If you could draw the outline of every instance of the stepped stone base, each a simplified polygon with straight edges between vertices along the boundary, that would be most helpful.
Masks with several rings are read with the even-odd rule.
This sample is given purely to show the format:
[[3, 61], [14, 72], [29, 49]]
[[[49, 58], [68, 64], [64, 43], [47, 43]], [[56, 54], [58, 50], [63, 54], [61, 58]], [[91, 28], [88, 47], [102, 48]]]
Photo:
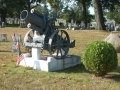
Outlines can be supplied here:
[[[69, 56], [64, 59], [56, 59], [53, 57], [46, 57], [46, 59], [38, 59], [38, 60], [32, 57], [25, 57], [26, 58], [22, 60], [19, 65], [27, 67], [32, 67], [34, 69], [48, 72], [60, 70], [71, 67], [75, 66], [79, 64], [81, 64], [80, 57], [78, 56], [72, 55], [70, 56]], [[23, 55], [25, 56], [25, 54]]]

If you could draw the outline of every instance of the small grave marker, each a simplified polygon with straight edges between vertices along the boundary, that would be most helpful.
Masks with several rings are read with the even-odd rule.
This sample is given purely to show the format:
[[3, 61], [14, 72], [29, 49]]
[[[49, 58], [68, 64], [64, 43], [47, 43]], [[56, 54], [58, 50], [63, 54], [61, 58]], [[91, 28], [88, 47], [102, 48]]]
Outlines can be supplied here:
[[12, 52], [17, 52], [16, 46], [17, 42], [13, 42], [12, 45]]
[[[17, 42], [18, 40], [20, 43], [21, 39], [21, 35], [19, 34], [14, 34], [12, 37], [13, 41]], [[14, 37], [13, 38], [13, 36], [14, 36]]]
[[2, 42], [6, 42], [7, 40], [7, 35], [5, 34], [1, 34], [1, 40]]

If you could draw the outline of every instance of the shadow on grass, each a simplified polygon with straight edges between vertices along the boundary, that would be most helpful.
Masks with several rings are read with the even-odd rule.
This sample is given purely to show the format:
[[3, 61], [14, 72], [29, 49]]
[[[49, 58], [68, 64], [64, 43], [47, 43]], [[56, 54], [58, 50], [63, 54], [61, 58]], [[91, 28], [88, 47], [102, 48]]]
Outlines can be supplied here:
[[11, 42], [9, 40], [5, 41], [1, 41], [0, 39], [0, 42], [4, 43]]
[[120, 66], [119, 66], [113, 71], [116, 72], [120, 73]]
[[55, 72], [62, 73], [60, 72], [69, 73], [81, 73], [85, 72], [90, 73], [90, 72], [86, 70], [83, 64], [82, 63], [79, 65], [68, 68], [58, 71]]
[[9, 24], [5, 27], [17, 28], [21, 25], [18, 24], [13, 24], [15, 25]]
[[5, 50], [0, 50], [0, 52], [11, 52], [13, 51]]
[[[83, 64], [81, 64], [79, 65], [65, 69], [64, 70], [56, 71], [56, 72], [60, 73], [64, 72], [65, 73], [87, 73], [91, 74], [92, 73], [85, 69], [85, 68]], [[108, 74], [103, 77], [104, 78], [108, 79], [112, 79], [118, 82], [120, 82], [120, 65], [118, 68], [114, 70], [112, 74]]]
[[120, 73], [119, 75], [117, 74], [107, 74], [104, 78], [108, 79], [112, 79], [118, 82], [120, 82]]
[[114, 71], [113, 69], [112, 73], [109, 73], [103, 77], [103, 78], [115, 80], [115, 81], [120, 82], [120, 66], [118, 66]]

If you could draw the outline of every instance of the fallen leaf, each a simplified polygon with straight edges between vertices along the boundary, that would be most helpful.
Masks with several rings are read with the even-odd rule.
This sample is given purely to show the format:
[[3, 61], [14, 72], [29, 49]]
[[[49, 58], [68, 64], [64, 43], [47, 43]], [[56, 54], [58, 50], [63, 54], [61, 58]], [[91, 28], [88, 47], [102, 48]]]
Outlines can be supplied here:
[[2, 66], [7, 66], [4, 64], [2, 64]]

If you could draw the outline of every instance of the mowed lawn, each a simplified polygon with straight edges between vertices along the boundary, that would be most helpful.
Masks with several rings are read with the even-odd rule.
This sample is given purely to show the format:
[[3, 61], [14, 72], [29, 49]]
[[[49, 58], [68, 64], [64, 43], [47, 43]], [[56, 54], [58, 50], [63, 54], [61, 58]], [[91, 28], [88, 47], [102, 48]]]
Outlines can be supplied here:
[[[95, 77], [93, 73], [91, 73], [85, 69], [84, 65], [80, 65], [66, 69], [58, 71], [50, 72], [46, 72], [42, 71], [34, 70], [30, 68], [26, 68], [21, 66], [16, 67], [17, 56], [17, 52], [12, 52], [12, 51], [11, 47], [13, 42], [11, 37], [14, 33], [21, 34], [21, 38], [22, 40], [20, 44], [21, 46], [21, 50], [24, 54], [25, 53], [25, 49], [22, 43], [25, 35], [29, 29], [27, 28], [13, 28], [7, 27], [5, 28], [0, 28], [0, 34], [4, 34], [3, 33], [7, 34], [7, 42], [0, 42], [0, 90], [120, 90], [120, 55], [118, 52], [118, 60], [119, 66], [111, 72], [109, 73], [104, 77]], [[76, 41], [76, 46], [68, 51], [70, 55], [75, 55], [82, 56], [87, 46], [88, 45], [92, 42], [105, 39], [111, 32], [106, 32], [98, 30], [67, 30], [71, 40], [75, 39]], [[116, 34], [120, 34], [119, 32], [116, 32]]]

